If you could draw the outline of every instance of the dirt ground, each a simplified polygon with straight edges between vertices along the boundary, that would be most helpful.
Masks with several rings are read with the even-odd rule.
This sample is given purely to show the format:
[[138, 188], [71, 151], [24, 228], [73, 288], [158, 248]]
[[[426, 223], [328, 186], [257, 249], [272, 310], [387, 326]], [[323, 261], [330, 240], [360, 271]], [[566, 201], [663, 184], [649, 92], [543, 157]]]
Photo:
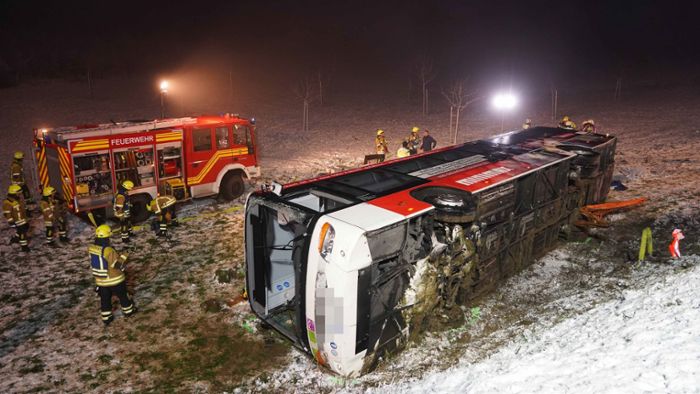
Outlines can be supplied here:
[[[615, 173], [630, 189], [610, 194], [611, 201], [642, 196], [650, 199], [642, 208], [611, 216], [613, 226], [560, 248], [473, 305], [463, 306], [461, 323], [430, 334], [403, 353], [386, 361], [376, 372], [360, 379], [341, 379], [318, 369], [314, 363], [272, 332], [260, 329], [245, 302], [236, 304], [243, 286], [242, 198], [229, 204], [206, 198], [184, 206], [179, 216], [186, 218], [171, 242], [160, 242], [144, 228], [128, 248], [115, 241], [116, 248], [130, 251], [131, 260], [127, 276], [140, 312], [128, 320], [119, 315], [108, 329], [99, 322], [98, 304], [88, 266], [86, 249], [93, 229], [73, 217], [70, 222], [71, 243], [55, 250], [43, 247], [41, 221], [36, 215], [32, 222], [32, 253], [23, 256], [5, 243], [11, 233], [4, 225], [0, 226], [0, 371], [2, 392], [102, 392], [359, 391], [399, 379], [415, 378], [428, 370], [445, 368], [459, 358], [468, 357], [476, 362], [524, 330], [550, 325], [617, 295], [621, 289], [636, 286], [684, 267], [670, 265], [661, 256], [644, 265], [629, 264], [627, 255], [635, 255], [640, 229], [651, 224], [658, 256], [664, 255], [672, 228], [682, 227], [688, 236], [683, 245], [687, 253], [699, 253], [700, 176], [700, 126], [692, 124], [700, 109], [700, 96], [685, 89], [639, 87], [617, 103], [606, 90], [566, 95], [560, 107], [576, 121], [594, 118], [602, 131], [619, 136]], [[441, 146], [446, 143], [449, 115], [443, 103], [434, 100], [434, 113], [422, 118], [417, 105], [399, 96], [354, 90], [335, 93], [324, 108], [311, 107], [311, 131], [300, 132], [300, 106], [290, 98], [258, 95], [228, 103], [214, 101], [174, 106], [173, 111], [218, 113], [233, 107], [258, 120], [258, 143], [264, 179], [249, 183], [251, 189], [270, 179], [286, 182], [359, 165], [363, 155], [372, 151], [373, 131], [383, 127], [393, 149], [414, 124], [431, 130]], [[13, 150], [29, 151], [32, 128], [154, 116], [159, 112], [157, 96], [134, 89], [123, 89], [130, 81], [98, 81], [97, 97], [91, 99], [82, 83], [74, 81], [39, 81], [0, 91], [0, 157], [8, 166]], [[459, 141], [500, 133], [500, 119], [484, 103], [475, 105], [466, 113]], [[546, 97], [535, 99], [505, 121], [506, 129], [516, 129], [526, 116], [538, 124], [551, 124]], [[6, 189], [8, 178], [0, 178], [0, 190]]]

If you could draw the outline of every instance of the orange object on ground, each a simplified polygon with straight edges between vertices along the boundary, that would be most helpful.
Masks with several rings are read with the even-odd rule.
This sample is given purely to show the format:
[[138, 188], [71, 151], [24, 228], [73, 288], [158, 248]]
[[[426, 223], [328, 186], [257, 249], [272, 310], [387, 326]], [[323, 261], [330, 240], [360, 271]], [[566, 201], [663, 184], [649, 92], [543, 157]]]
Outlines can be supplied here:
[[587, 227], [608, 227], [609, 223], [604, 218], [605, 215], [613, 212], [630, 208], [640, 205], [646, 201], [646, 198], [637, 198], [628, 200], [620, 201], [608, 202], [600, 204], [588, 205], [581, 208], [580, 213], [585, 219], [577, 221], [575, 224], [578, 226]]
[[673, 240], [669, 246], [669, 250], [672, 258], [676, 259], [677, 258], [681, 257], [681, 256], [679, 248], [679, 241], [683, 239], [684, 239], [684, 235], [683, 235], [681, 230], [679, 229], [674, 229], [672, 234], [673, 236]]

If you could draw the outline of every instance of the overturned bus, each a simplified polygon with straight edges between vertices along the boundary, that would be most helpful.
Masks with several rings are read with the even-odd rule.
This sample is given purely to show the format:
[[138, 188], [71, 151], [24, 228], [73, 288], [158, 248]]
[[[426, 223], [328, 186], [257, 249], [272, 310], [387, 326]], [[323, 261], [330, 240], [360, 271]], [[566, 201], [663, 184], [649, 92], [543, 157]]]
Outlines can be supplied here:
[[357, 376], [374, 368], [381, 355], [397, 351], [425, 327], [433, 313], [448, 313], [453, 306], [466, 303], [493, 288], [503, 278], [522, 270], [568, 236], [581, 206], [606, 200], [613, 171], [616, 138], [608, 135], [578, 132], [559, 128], [535, 127], [405, 158], [285, 185], [280, 192], [260, 191], [251, 194], [247, 200], [245, 230], [247, 284], [250, 306], [256, 315], [331, 370], [346, 376]]

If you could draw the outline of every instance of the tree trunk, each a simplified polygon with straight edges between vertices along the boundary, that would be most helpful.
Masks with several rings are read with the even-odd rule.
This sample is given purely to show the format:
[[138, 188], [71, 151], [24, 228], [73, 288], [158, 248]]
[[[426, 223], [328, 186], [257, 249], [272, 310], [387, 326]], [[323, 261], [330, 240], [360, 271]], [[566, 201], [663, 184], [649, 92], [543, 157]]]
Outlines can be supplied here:
[[455, 144], [457, 143], [459, 127], [460, 114], [461, 110], [458, 106], [456, 109], [455, 128], [455, 130], [453, 144]]

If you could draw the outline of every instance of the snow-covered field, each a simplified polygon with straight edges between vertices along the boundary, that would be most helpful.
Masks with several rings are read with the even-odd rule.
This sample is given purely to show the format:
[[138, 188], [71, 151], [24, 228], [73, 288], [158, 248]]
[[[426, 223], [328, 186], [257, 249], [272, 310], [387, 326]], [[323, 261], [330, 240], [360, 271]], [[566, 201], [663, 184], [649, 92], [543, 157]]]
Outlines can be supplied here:
[[[0, 392], [266, 391], [281, 392], [383, 391], [486, 392], [698, 392], [700, 358], [698, 276], [700, 192], [700, 128], [691, 122], [700, 112], [700, 98], [694, 91], [673, 89], [642, 89], [615, 103], [608, 92], [562, 95], [562, 109], [576, 120], [593, 117], [603, 130], [620, 136], [616, 168], [629, 190], [611, 193], [611, 200], [644, 196], [651, 199], [644, 207], [612, 217], [614, 227], [600, 231], [588, 242], [567, 245], [550, 254], [478, 302], [464, 307], [467, 325], [427, 334], [423, 340], [382, 364], [376, 372], [357, 379], [345, 379], [326, 373], [272, 332], [258, 329], [245, 303], [232, 302], [242, 289], [242, 200], [224, 205], [208, 198], [185, 207], [186, 227], [175, 230], [176, 243], [162, 245], [147, 230], [140, 233], [131, 249], [131, 285], [141, 312], [129, 321], [119, 318], [105, 331], [100, 324], [85, 253], [93, 229], [72, 218], [71, 245], [55, 251], [43, 248], [41, 219], [33, 219], [32, 253], [22, 257], [4, 241], [10, 235], [3, 223], [0, 232]], [[336, 92], [327, 107], [311, 109], [311, 132], [299, 132], [300, 108], [292, 98], [259, 94], [234, 98], [234, 111], [258, 118], [258, 139], [264, 178], [288, 181], [359, 164], [363, 155], [372, 151], [373, 131], [383, 127], [393, 147], [414, 124], [431, 130], [441, 145], [447, 140], [448, 114], [436, 97], [435, 113], [423, 118], [403, 97], [356, 89]], [[8, 167], [13, 150], [29, 151], [32, 128], [122, 119], [149, 118], [159, 113], [157, 95], [140, 86], [141, 81], [98, 81], [95, 99], [90, 98], [84, 83], [61, 81], [38, 81], [0, 91], [0, 162]], [[661, 257], [638, 267], [625, 262], [628, 254], [635, 255], [639, 234], [645, 225], [652, 225], [657, 256], [662, 256], [672, 228], [683, 227], [687, 237], [681, 247], [689, 256], [683, 263], [669, 264]], [[460, 140], [484, 137], [500, 132], [500, 119], [477, 103], [467, 112]], [[518, 127], [523, 118], [531, 116], [536, 124], [550, 124], [547, 96], [531, 101], [506, 121], [506, 129]], [[174, 111], [218, 113], [231, 110], [232, 103], [214, 99], [195, 103], [179, 102]], [[218, 283], [217, 271], [231, 269], [232, 283]], [[0, 192], [6, 189], [9, 177], [0, 177]]]
[[697, 256], [689, 259], [690, 269], [677, 272], [639, 289], [624, 290], [614, 299], [544, 330], [525, 329], [498, 351], [476, 364], [464, 359], [446, 371], [428, 374], [416, 380], [410, 379], [376, 389], [377, 392], [416, 393], [428, 392], [481, 393], [551, 393], [574, 392], [579, 393], [700, 392], [700, 273]]

